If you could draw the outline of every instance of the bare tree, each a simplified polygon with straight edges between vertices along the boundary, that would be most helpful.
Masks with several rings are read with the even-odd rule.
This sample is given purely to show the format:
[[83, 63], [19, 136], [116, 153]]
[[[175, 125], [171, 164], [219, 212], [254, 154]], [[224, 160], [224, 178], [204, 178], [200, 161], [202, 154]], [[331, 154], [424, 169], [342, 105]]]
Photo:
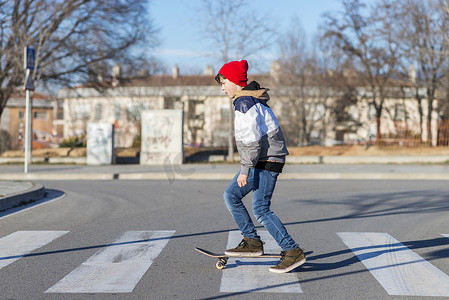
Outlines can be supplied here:
[[348, 58], [355, 60], [355, 65], [363, 76], [365, 80], [358, 83], [365, 86], [365, 92], [361, 95], [376, 109], [377, 129], [377, 139], [381, 134], [381, 117], [384, 106], [384, 102], [388, 95], [388, 88], [398, 62], [398, 45], [391, 33], [392, 19], [388, 15], [388, 10], [381, 10], [381, 4], [375, 6], [369, 7], [360, 0], [343, 0], [344, 11], [338, 14], [327, 14], [326, 19], [326, 29], [323, 37], [329, 42], [331, 47], [336, 47], [342, 50]]
[[269, 49], [272, 45], [270, 42], [274, 39], [276, 31], [275, 24], [267, 14], [259, 13], [248, 13], [248, 3], [243, 0], [220, 0], [214, 1], [202, 0], [201, 14], [204, 19], [203, 30], [204, 37], [211, 42], [211, 48], [218, 58], [220, 63], [225, 63], [231, 60], [250, 59], [255, 57], [263, 51]]
[[23, 47], [28, 46], [34, 47], [36, 52], [35, 68], [32, 74], [32, 79], [40, 84], [61, 84], [68, 85], [94, 79], [111, 68], [114, 63], [121, 63], [125, 69], [137, 70], [129, 66], [144, 65], [151, 66], [149, 58], [138, 51], [137, 46], [149, 48], [157, 44], [156, 35], [157, 31], [146, 13], [147, 0], [57, 0], [53, 1], [39, 0], [24, 0], [0, 1], [0, 116], [13, 90], [22, 84], [24, 79], [23, 60]]
[[416, 79], [418, 86], [425, 87], [426, 92], [424, 96], [416, 91], [416, 98], [418, 105], [422, 128], [424, 108], [423, 98], [427, 98], [427, 136], [429, 141], [432, 141], [432, 131], [430, 126], [433, 112], [435, 111], [434, 100], [439, 100], [437, 104], [442, 105], [444, 99], [439, 99], [438, 92], [443, 86], [445, 78], [449, 75], [448, 62], [449, 39], [447, 39], [449, 30], [449, 18], [448, 11], [443, 8], [448, 2], [443, 0], [435, 1], [423, 1], [413, 0], [391, 1], [384, 1], [388, 4], [388, 8], [393, 11], [397, 11], [396, 25], [397, 31], [396, 37], [400, 42], [404, 50], [404, 56], [410, 58], [412, 63], [418, 67]]
[[[440, 95], [438, 103], [438, 112], [442, 122], [439, 126], [437, 140], [439, 145], [448, 145], [449, 135], [448, 131], [449, 125], [449, 66], [446, 65], [446, 75], [443, 81], [442, 87], [440, 90]], [[441, 20], [447, 23], [449, 20], [449, 0], [431, 0], [432, 3], [437, 9], [441, 15]], [[447, 29], [445, 30], [442, 25], [436, 25], [440, 27], [440, 31], [444, 37], [445, 47], [444, 52], [446, 53], [445, 57], [449, 57], [449, 33]]]
[[[440, 10], [442, 15], [445, 19], [449, 19], [449, 0], [430, 0], [433, 6]], [[447, 32], [443, 32], [446, 42], [449, 43], [449, 33]]]
[[[248, 14], [248, 3], [243, 0], [221, 0], [213, 1], [203, 0], [201, 8], [201, 16], [204, 20], [203, 25], [204, 29], [201, 31], [205, 38], [211, 42], [211, 48], [218, 58], [218, 60], [221, 64], [229, 62], [231, 60], [238, 60], [245, 59], [250, 60], [260, 54], [265, 50], [272, 46], [271, 41], [274, 40], [275, 32], [275, 24], [267, 15], [256, 13]], [[232, 114], [231, 118], [230, 131], [228, 142], [228, 157], [233, 160], [234, 149], [233, 134], [233, 109], [231, 100], [230, 104], [231, 108], [230, 113]]]
[[284, 129], [288, 145], [306, 145], [310, 143], [312, 138], [312, 133], [319, 128], [317, 121], [322, 120], [322, 103], [319, 103], [316, 93], [316, 85], [313, 79], [318, 74], [316, 59], [307, 50], [307, 42], [306, 35], [302, 28], [298, 19], [294, 18], [291, 22], [290, 30], [281, 36], [278, 40], [278, 58], [274, 67], [279, 70], [273, 70], [274, 80], [277, 85], [278, 94], [283, 100], [282, 106], [283, 110], [281, 123], [285, 124]]
[[347, 106], [354, 104], [341, 98], [343, 94], [349, 97], [349, 92], [346, 92], [346, 78], [342, 75], [341, 56], [336, 48], [327, 49], [318, 43], [321, 39], [317, 36], [312, 47], [308, 47], [307, 39], [298, 19], [294, 18], [291, 23], [290, 30], [280, 37], [278, 44], [279, 49], [277, 62], [279, 71], [273, 74], [277, 83], [277, 93], [283, 100], [283, 111], [281, 120], [288, 145], [306, 145], [316, 142], [328, 144], [332, 141], [328, 135], [331, 124], [335, 121], [340, 128], [347, 120], [342, 115]]

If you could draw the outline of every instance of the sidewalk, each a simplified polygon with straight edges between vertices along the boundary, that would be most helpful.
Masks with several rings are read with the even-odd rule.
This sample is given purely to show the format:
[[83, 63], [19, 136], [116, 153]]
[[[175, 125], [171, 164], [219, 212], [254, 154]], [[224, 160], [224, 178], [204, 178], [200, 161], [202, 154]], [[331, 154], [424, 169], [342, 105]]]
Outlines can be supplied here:
[[[85, 165], [30, 165], [28, 174], [23, 173], [23, 165], [5, 165], [0, 167], [0, 180], [6, 180], [10, 181], [17, 180], [25, 181], [56, 180], [165, 180], [169, 179], [190, 180], [231, 180], [239, 169], [239, 163], [227, 164], [191, 164], [158, 166], [124, 165], [89, 166]], [[449, 180], [449, 164], [322, 164], [286, 164], [279, 180], [288, 179], [386, 179], [429, 180]]]
[[[29, 173], [24, 173], [23, 165], [4, 165], [0, 167], [0, 211], [24, 203], [42, 198], [46, 192], [43, 185], [31, 182], [58, 180], [159, 180], [168, 181], [170, 184], [177, 180], [231, 180], [240, 168], [238, 163], [230, 164], [215, 164], [194, 164], [155, 166], [127, 165], [90, 166], [82, 165], [29, 165]], [[286, 164], [278, 180], [449, 180], [449, 164], [444, 164], [317, 164]]]
[[13, 207], [29, 203], [32, 201], [36, 201], [44, 197], [45, 193], [45, 189], [43, 185], [29, 182], [0, 181], [0, 212]]

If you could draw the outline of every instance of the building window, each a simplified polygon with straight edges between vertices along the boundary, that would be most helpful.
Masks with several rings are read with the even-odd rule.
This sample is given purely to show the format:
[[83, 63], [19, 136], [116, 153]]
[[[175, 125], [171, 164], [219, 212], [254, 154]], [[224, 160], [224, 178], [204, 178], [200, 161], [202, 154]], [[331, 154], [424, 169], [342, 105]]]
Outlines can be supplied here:
[[231, 109], [229, 104], [223, 104], [221, 107], [221, 121], [229, 121], [231, 118]]
[[121, 108], [120, 104], [115, 104], [114, 107], [114, 119], [116, 120], [120, 120], [121, 112]]
[[405, 121], [406, 119], [406, 115], [405, 108], [403, 104], [395, 104], [394, 111], [394, 120], [397, 121]]
[[375, 109], [374, 105], [370, 105], [369, 108], [368, 112], [368, 116], [369, 120], [371, 120], [375, 119], [377, 115], [376, 108]]
[[127, 120], [130, 121], [140, 121], [141, 119], [141, 113], [144, 109], [144, 105], [141, 103], [128, 103], [127, 106]]
[[43, 111], [37, 111], [39, 112], [34, 112], [34, 119], [42, 120], [46, 120], [47, 118], [47, 112]]
[[75, 119], [78, 120], [88, 120], [90, 117], [90, 111], [91, 109], [89, 104], [85, 103], [79, 103], [75, 105]]
[[349, 116], [351, 120], [359, 120], [359, 113], [356, 105], [351, 105], [350, 107], [349, 105], [348, 112]]
[[24, 119], [25, 117], [25, 112], [23, 111], [19, 111], [19, 119]]
[[95, 107], [95, 120], [101, 120], [102, 118], [102, 105], [101, 103], [97, 103]]

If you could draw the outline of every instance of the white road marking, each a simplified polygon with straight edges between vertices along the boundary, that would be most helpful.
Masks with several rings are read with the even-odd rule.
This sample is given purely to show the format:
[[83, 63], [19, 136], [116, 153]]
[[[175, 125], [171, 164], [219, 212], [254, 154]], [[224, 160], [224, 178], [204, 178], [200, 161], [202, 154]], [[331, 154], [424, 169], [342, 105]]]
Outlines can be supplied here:
[[[269, 272], [269, 267], [277, 264], [280, 259], [272, 258], [229, 258], [226, 269], [222, 270], [223, 274], [221, 283], [220, 292], [244, 292], [248, 291], [255, 292], [282, 293], [302, 293], [297, 274], [293, 273], [281, 274], [277, 274]], [[271, 235], [266, 231], [257, 231], [264, 242], [264, 252], [277, 254], [281, 252], [281, 249]], [[227, 248], [233, 248], [237, 246], [242, 239], [242, 237], [239, 231], [231, 231], [229, 235]]]
[[8, 265], [21, 258], [25, 255], [30, 253], [37, 249], [38, 249], [51, 242], [55, 239], [69, 232], [67, 231], [18, 231], [0, 239], [0, 269]]
[[166, 245], [175, 231], [127, 231], [112, 244], [99, 251], [48, 290], [45, 293], [131, 293], [135, 287], [150, 266]]
[[388, 293], [390, 295], [417, 296], [449, 296], [449, 276], [425, 260], [420, 256], [386, 233], [350, 232], [337, 233], [342, 240], [354, 253]]

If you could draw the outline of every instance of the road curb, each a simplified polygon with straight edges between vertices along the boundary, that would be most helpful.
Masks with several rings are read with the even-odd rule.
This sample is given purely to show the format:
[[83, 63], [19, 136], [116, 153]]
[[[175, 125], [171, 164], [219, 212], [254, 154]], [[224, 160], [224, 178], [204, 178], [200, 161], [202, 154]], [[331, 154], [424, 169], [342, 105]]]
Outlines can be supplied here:
[[44, 185], [32, 183], [32, 187], [26, 190], [7, 195], [1, 198], [0, 199], [0, 211], [2, 211], [31, 202], [31, 201], [35, 201], [39, 200], [45, 196], [45, 189]]
[[[23, 174], [19, 173], [11, 174], [0, 174], [0, 180], [18, 180], [27, 181], [52, 180], [56, 181], [69, 180], [166, 180], [170, 181], [179, 180], [231, 180], [235, 175], [235, 173], [190, 173], [192, 174], [164, 173], [158, 173], [74, 173], [33, 173]], [[284, 173], [280, 175], [279, 180], [449, 180], [449, 173], [329, 173]]]
[[436, 155], [394, 156], [389, 156], [387, 156], [286, 156], [286, 162], [292, 164], [336, 164], [334, 165], [343, 164], [436, 164], [444, 164], [449, 162], [449, 156], [443, 155], [436, 156]]
[[[33, 157], [32, 159], [32, 163], [37, 163], [60, 164], [67, 164], [84, 165], [88, 162], [86, 157]], [[24, 158], [22, 157], [0, 157], [0, 164], [20, 164], [24, 163]]]
[[[434, 163], [442, 164], [449, 163], [449, 155], [410, 155], [398, 156], [394, 155], [378, 156], [292, 156], [290, 155], [286, 157], [286, 162], [290, 164], [417, 164], [436, 164]], [[85, 165], [87, 164], [87, 157], [32, 157], [32, 163], [64, 164]], [[0, 164], [17, 164], [25, 162], [23, 158], [14, 158], [0, 157]], [[222, 155], [213, 155], [201, 162], [208, 163], [214, 163], [226, 161], [226, 157]], [[234, 160], [239, 162], [240, 158], [237, 154], [234, 159]]]

